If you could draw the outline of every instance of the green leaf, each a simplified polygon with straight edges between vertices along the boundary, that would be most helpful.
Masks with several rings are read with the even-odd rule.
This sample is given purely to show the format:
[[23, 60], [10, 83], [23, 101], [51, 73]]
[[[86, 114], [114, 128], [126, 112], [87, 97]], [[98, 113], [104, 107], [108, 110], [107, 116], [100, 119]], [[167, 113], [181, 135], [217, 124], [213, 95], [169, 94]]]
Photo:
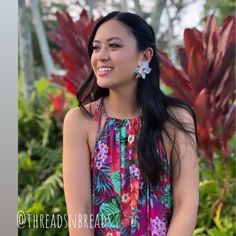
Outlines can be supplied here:
[[41, 79], [36, 81], [35, 82], [35, 86], [38, 93], [40, 95], [46, 94], [46, 93], [48, 90], [50, 86], [50, 83], [48, 79]]
[[113, 198], [106, 202], [102, 204], [101, 208], [100, 206], [100, 211], [98, 215], [99, 219], [99, 220], [104, 227], [105, 228], [119, 228], [120, 226], [120, 217], [121, 219], [120, 213], [121, 215], [120, 210], [118, 200]]
[[43, 213], [45, 210], [43, 206], [40, 202], [35, 202], [31, 207], [27, 209], [26, 213], [29, 214]]
[[115, 190], [120, 196], [120, 190], [121, 192], [120, 187], [121, 189], [120, 185], [121, 187], [120, 180], [120, 171], [115, 171], [117, 172], [113, 172], [111, 175], [111, 178], [114, 185]]
[[193, 236], [204, 236], [207, 235], [203, 233], [206, 231], [205, 227], [200, 227], [202, 228], [198, 228], [194, 230]]
[[220, 204], [217, 209], [216, 211], [216, 215], [213, 220], [214, 220], [215, 223], [220, 232], [224, 232], [224, 228], [221, 223], [220, 221], [220, 217], [221, 213], [222, 204]]
[[163, 83], [161, 83], [161, 89], [164, 93], [165, 94], [169, 96], [171, 96], [173, 94], [173, 90], [168, 86]]

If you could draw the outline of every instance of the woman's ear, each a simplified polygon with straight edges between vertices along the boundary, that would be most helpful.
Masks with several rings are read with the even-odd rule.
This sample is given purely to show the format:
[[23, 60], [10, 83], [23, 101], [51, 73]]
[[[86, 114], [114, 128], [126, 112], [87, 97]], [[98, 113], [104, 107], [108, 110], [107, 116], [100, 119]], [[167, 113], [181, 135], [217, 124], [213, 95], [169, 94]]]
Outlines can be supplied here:
[[144, 60], [149, 62], [149, 64], [153, 56], [153, 49], [150, 47], [149, 47], [147, 48], [143, 51], [143, 58]]

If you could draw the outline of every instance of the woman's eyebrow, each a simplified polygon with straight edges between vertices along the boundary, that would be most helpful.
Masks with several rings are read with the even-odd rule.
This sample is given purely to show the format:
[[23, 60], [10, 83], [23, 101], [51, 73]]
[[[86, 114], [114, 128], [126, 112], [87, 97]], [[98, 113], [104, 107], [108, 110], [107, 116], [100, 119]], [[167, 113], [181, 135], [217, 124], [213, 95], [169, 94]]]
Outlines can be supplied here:
[[[121, 38], [117, 37], [110, 37], [112, 38], [108, 38], [107, 41], [108, 42], [109, 42], [115, 39], [123, 42], [123, 40]], [[100, 41], [98, 40], [94, 40], [93, 43], [100, 43]]]

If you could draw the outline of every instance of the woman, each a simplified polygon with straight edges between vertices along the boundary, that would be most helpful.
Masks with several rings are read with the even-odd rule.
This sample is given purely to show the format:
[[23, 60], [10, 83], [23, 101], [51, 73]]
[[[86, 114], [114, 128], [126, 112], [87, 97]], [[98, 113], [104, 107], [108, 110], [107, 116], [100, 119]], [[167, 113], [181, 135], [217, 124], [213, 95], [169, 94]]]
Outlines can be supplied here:
[[155, 35], [151, 26], [142, 18], [134, 14], [126, 12], [112, 12], [100, 20], [93, 29], [88, 45], [89, 54], [93, 71], [89, 77], [77, 93], [80, 108], [74, 108], [68, 112], [64, 120], [63, 143], [63, 171], [65, 194], [69, 217], [79, 215], [83, 222], [78, 226], [69, 226], [70, 235], [128, 235], [188, 236], [192, 235], [196, 223], [198, 204], [198, 166], [196, 154], [196, 126], [194, 112], [190, 106], [177, 99], [166, 96], [160, 89], [159, 69], [155, 41]]

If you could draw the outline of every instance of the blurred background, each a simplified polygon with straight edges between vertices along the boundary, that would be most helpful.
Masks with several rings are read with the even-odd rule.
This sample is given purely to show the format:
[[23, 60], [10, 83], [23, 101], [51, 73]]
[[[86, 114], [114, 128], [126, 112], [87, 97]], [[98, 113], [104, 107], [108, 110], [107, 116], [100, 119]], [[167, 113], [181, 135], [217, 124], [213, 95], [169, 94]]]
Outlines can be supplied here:
[[[62, 215], [66, 213], [66, 206], [63, 191], [62, 168], [62, 132], [63, 118], [68, 110], [78, 105], [75, 94], [80, 85], [88, 76], [91, 69], [86, 45], [91, 31], [96, 21], [101, 17], [114, 10], [128, 11], [136, 13], [144, 18], [153, 26], [157, 39], [157, 52], [159, 56], [161, 65], [161, 88], [167, 94], [178, 97], [189, 103], [195, 110], [197, 115], [199, 142], [200, 186], [200, 203], [197, 226], [193, 236], [231, 236], [235, 235], [235, 145], [235, 34], [236, 27], [235, 6], [235, 0], [97, 0], [18, 0], [19, 11], [18, 42], [19, 47], [18, 54], [18, 129], [18, 210], [22, 210], [30, 214], [58, 214]], [[66, 226], [57, 227], [46, 228], [40, 227], [27, 227], [19, 230], [19, 235], [69, 235]]]

